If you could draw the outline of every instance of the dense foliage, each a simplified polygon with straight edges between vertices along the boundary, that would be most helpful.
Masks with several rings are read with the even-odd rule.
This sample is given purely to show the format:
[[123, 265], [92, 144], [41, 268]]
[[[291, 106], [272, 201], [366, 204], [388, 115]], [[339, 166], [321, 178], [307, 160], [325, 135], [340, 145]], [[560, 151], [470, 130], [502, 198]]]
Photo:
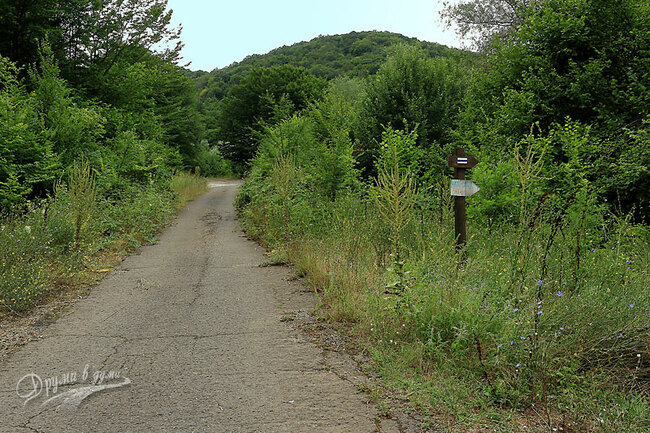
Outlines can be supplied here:
[[[530, 431], [647, 431], [650, 366], [650, 305], [648, 301], [650, 236], [647, 225], [650, 180], [648, 90], [650, 86], [650, 9], [643, 0], [596, 1], [562, 0], [495, 2], [475, 0], [448, 9], [451, 19], [467, 19], [465, 28], [485, 51], [485, 62], [430, 58], [424, 50], [405, 45], [395, 48], [374, 76], [363, 79], [341, 78], [330, 83], [322, 98], [304, 110], [280, 117], [275, 125], [266, 124], [238, 203], [247, 230], [269, 246], [273, 262], [291, 261], [321, 295], [323, 316], [345, 322], [373, 360], [375, 371], [417, 403], [441, 413], [450, 431], [465, 431], [466, 426], [485, 426], [491, 431], [518, 431], [522, 424]], [[468, 200], [469, 240], [464, 252], [455, 250], [448, 168], [444, 159], [455, 146], [464, 147], [481, 161], [469, 174], [483, 190]]]
[[218, 136], [222, 142], [221, 148], [226, 156], [234, 162], [241, 164], [248, 162], [255, 154], [258, 140], [264, 127], [307, 107], [308, 103], [319, 98], [325, 85], [325, 81], [312, 76], [306, 69], [288, 65], [268, 68], [255, 68], [238, 84], [232, 87], [221, 105], [219, 115], [216, 120], [218, 131]]
[[[195, 79], [206, 127], [206, 139], [212, 143], [221, 143], [225, 154], [242, 168], [254, 156], [258, 135], [263, 124], [301, 110], [305, 107], [305, 101], [318, 99], [324, 78], [330, 80], [340, 76], [367, 78], [377, 73], [392, 48], [398, 43], [421, 50], [429, 58], [462, 58], [470, 61], [474, 59], [472, 54], [392, 33], [374, 31], [332, 36], [321, 36], [310, 41], [279, 48], [267, 54], [249, 56], [241, 62], [210, 73], [198, 72], [189, 74]], [[283, 108], [273, 111], [272, 105], [278, 103], [284, 94], [288, 96], [278, 105]], [[422, 83], [419, 88], [426, 87], [430, 94], [437, 89]], [[269, 97], [264, 96], [264, 86], [268, 86]], [[423, 107], [413, 107], [412, 114]], [[409, 121], [419, 122], [420, 118]], [[423, 78], [419, 75], [411, 79]], [[419, 89], [413, 87], [412, 93]]]
[[[211, 176], [230, 173], [230, 165], [215, 148], [203, 140], [203, 129], [193, 82], [176, 63], [178, 30], [169, 27], [171, 16], [166, 0], [115, 0], [17, 1], [9, 0], [0, 4], [0, 314], [27, 309], [53, 288], [67, 285], [67, 279], [92, 268], [89, 262], [102, 256], [101, 251], [110, 250], [116, 254], [149, 239], [168, 218], [183, 197], [188, 198], [204, 189], [202, 179], [177, 174], [183, 169], [198, 169]], [[155, 51], [154, 46], [167, 43], [173, 48]]]
[[[483, 53], [474, 55], [388, 33], [368, 32], [316, 38], [209, 73], [183, 71], [176, 63], [178, 47], [156, 52], [157, 42], [178, 40], [164, 0], [4, 1], [0, 6], [0, 211], [7, 215], [0, 228], [0, 309], [16, 311], [27, 308], [64, 273], [62, 257], [75, 258], [78, 268], [111, 240], [137, 245], [168, 217], [179, 191], [203, 187], [198, 177], [172, 174], [187, 167], [212, 175], [249, 170], [237, 202], [247, 230], [270, 246], [273, 261], [291, 260], [321, 294], [325, 316], [349, 323], [381, 375], [414, 399], [445, 414], [452, 432], [467, 424], [518, 425], [529, 407], [546, 430], [647, 432], [650, 362], [648, 206], [650, 199], [650, 8], [645, 0], [465, 0], [445, 10]], [[458, 145], [481, 161], [469, 174], [482, 190], [467, 201], [470, 237], [465, 251], [455, 250], [446, 156]]]
[[54, 180], [77, 160], [85, 157], [98, 177], [98, 185], [106, 196], [117, 197], [131, 184], [145, 184], [169, 178], [174, 170], [199, 166], [206, 169], [227, 171], [227, 167], [217, 150], [202, 142], [204, 131], [193, 82], [176, 63], [178, 47], [157, 51], [152, 48], [157, 44], [177, 40], [178, 30], [169, 27], [171, 13], [166, 10], [166, 1], [118, 0], [95, 1], [70, 0], [59, 2], [5, 1], [0, 7], [0, 102], [0, 213], [22, 208], [28, 199], [42, 198], [53, 193]]
[[[531, 10], [526, 21], [510, 31], [511, 37], [502, 42], [494, 41], [487, 71], [477, 77], [468, 96], [458, 132], [460, 142], [479, 150], [485, 161], [493, 161], [494, 170], [501, 161], [500, 155], [518, 145], [525, 136], [528, 143], [547, 141], [548, 171], [540, 175], [547, 178], [546, 189], [559, 188], [568, 194], [586, 181], [605, 199], [618, 205], [625, 211], [634, 210], [638, 219], [645, 219], [650, 198], [647, 187], [650, 177], [647, 144], [650, 71], [650, 13], [645, 2], [633, 0], [612, 2], [608, 1], [550, 0]], [[522, 150], [528, 146], [521, 143]]]
[[371, 173], [385, 127], [406, 131], [417, 128], [418, 134], [417, 146], [427, 155], [428, 171], [439, 177], [444, 174], [445, 162], [448, 151], [445, 147], [451, 142], [451, 131], [455, 124], [467, 85], [467, 67], [456, 61], [443, 58], [428, 58], [422, 50], [416, 47], [401, 45], [393, 48], [393, 53], [381, 67], [377, 74], [368, 81], [365, 97], [361, 106], [355, 135], [359, 145], [359, 162], [365, 173]]

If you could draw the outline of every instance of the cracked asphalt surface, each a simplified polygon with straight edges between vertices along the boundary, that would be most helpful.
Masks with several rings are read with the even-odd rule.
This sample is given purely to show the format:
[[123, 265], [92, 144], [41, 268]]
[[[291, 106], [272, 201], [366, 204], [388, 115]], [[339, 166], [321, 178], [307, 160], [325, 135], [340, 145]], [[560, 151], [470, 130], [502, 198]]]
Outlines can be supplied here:
[[[377, 410], [351, 381], [332, 370], [325, 353], [282, 319], [288, 311], [311, 310], [315, 298], [298, 283], [288, 281], [289, 271], [282, 267], [259, 267], [264, 260], [263, 250], [241, 233], [232, 204], [238, 182], [213, 183], [211, 190], [187, 206], [172, 226], [162, 233], [156, 245], [144, 247], [140, 254], [129, 257], [66, 314], [44, 330], [42, 338], [19, 349], [0, 364], [0, 432], [368, 432], [400, 430], [388, 420], [377, 420]], [[80, 402], [79, 390], [89, 394]]]

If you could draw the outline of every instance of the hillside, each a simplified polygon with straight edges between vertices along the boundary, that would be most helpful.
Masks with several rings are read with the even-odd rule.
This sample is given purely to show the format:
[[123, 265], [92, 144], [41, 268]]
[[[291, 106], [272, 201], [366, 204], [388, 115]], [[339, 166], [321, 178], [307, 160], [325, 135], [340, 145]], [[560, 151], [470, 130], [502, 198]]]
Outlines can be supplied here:
[[399, 34], [387, 32], [369, 31], [367, 32], [353, 32], [341, 35], [320, 36], [309, 41], [281, 47], [262, 55], [252, 55], [239, 62], [222, 69], [216, 69], [210, 73], [192, 72], [191, 74], [197, 81], [197, 89], [201, 100], [211, 99], [220, 100], [226, 95], [229, 87], [238, 82], [252, 68], [277, 66], [289, 64], [304, 67], [315, 75], [328, 80], [343, 75], [364, 77], [375, 74], [387, 55], [387, 48], [396, 44], [419, 45], [432, 57], [468, 56], [466, 52], [434, 43], [421, 41]]

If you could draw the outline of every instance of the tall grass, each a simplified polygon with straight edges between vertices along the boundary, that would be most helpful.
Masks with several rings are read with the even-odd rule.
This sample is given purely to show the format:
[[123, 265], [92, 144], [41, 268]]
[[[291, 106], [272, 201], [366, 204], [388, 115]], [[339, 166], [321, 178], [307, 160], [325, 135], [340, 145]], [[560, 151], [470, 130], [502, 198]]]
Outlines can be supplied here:
[[[650, 342], [650, 230], [609, 214], [594, 204], [585, 189], [560, 200], [547, 194], [533, 202], [522, 200], [520, 224], [486, 227], [470, 222], [466, 261], [461, 266], [454, 246], [452, 213], [448, 203], [434, 209], [427, 206], [411, 206], [399, 171], [389, 172], [366, 193], [364, 189], [329, 200], [312, 192], [308, 179], [293, 167], [290, 176], [286, 165], [276, 163], [270, 176], [251, 176], [241, 191], [240, 205], [246, 228], [273, 248], [284, 249], [298, 271], [321, 296], [324, 313], [334, 320], [353, 322], [356, 336], [373, 356], [379, 373], [413, 398], [445, 415], [454, 431], [479, 421], [501, 428], [494, 409], [514, 418], [530, 408], [546, 431], [556, 428], [605, 431], [640, 432], [649, 429]], [[536, 161], [520, 161], [525, 182], [533, 181]], [[287, 194], [283, 179], [294, 178], [292, 194]], [[400, 254], [387, 261], [398, 241]]]
[[206, 192], [208, 190], [206, 178], [200, 176], [198, 171], [195, 173], [177, 172], [170, 180], [170, 188], [178, 197], [180, 203], [184, 203], [192, 200], [201, 194]]
[[105, 200], [96, 189], [93, 175], [86, 163], [82, 162], [72, 167], [67, 179], [57, 184], [53, 198], [37, 203], [31, 203], [26, 211], [18, 215], [5, 216], [0, 221], [0, 314], [12, 313], [21, 314], [60, 288], [91, 281], [98, 266], [104, 267], [106, 263], [100, 256], [105, 255], [118, 258], [141, 244], [154, 241], [156, 233], [168, 222], [178, 208], [207, 189], [206, 179], [194, 174], [178, 173], [164, 183], [131, 188], [117, 201]]

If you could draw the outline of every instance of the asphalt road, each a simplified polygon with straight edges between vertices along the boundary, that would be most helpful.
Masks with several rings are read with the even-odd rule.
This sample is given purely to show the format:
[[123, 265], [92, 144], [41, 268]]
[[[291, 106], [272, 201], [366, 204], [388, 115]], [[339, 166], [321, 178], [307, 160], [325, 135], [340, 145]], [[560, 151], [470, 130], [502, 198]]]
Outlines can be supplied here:
[[65, 315], [45, 329], [42, 338], [19, 349], [0, 364], [0, 432], [360, 432], [393, 431], [391, 427], [377, 420], [377, 410], [354, 384], [332, 371], [323, 353], [310, 339], [281, 319], [288, 309], [310, 309], [315, 299], [297, 283], [288, 281], [289, 270], [282, 267], [259, 267], [264, 260], [262, 249], [240, 232], [232, 204], [238, 185], [234, 182], [214, 183], [212, 190], [187, 206], [173, 225], [163, 232], [155, 245], [144, 247], [140, 254], [129, 257]]

